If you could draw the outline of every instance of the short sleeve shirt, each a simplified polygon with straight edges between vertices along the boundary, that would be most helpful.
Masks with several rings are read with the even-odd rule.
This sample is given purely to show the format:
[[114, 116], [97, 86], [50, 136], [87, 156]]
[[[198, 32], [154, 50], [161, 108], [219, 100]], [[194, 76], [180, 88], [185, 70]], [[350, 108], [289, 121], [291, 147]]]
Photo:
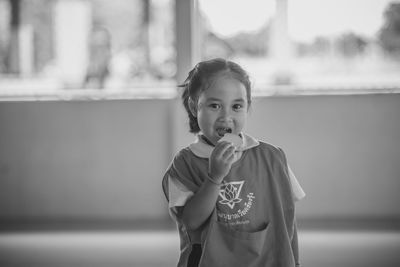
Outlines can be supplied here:
[[[263, 227], [268, 220], [268, 212], [265, 211], [263, 206], [256, 204], [268, 201], [267, 197], [261, 189], [268, 185], [260, 185], [264, 182], [263, 173], [257, 173], [257, 166], [260, 162], [260, 159], [254, 157], [251, 149], [258, 147], [261, 143], [247, 134], [241, 134], [243, 141], [243, 145], [239, 151], [235, 155], [236, 159], [232, 166], [230, 173], [224, 178], [224, 182], [220, 189], [216, 207], [219, 221], [234, 229], [249, 231], [253, 231]], [[196, 164], [186, 164], [186, 168], [194, 175], [203, 176], [207, 174], [208, 160], [214, 147], [209, 145], [198, 136], [195, 142], [189, 146], [189, 149], [185, 150], [183, 157], [191, 157], [190, 162]], [[194, 187], [190, 188], [182, 183], [172, 174], [168, 176], [168, 191], [169, 207], [173, 213], [177, 213], [177, 207], [182, 207], [192, 197], [195, 192]], [[294, 201], [301, 200], [306, 195], [289, 166], [287, 169], [291, 187], [291, 193]]]

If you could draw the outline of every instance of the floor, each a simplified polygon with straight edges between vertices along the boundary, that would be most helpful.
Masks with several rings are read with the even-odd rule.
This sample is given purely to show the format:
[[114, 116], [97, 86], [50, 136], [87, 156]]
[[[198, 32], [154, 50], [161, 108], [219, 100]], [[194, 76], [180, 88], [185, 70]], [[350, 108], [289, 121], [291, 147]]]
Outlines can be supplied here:
[[[8, 232], [0, 232], [0, 267], [7, 267], [129, 267], [157, 267], [176, 266], [179, 245], [176, 232], [172, 231], [147, 231], [64, 231]], [[306, 267], [366, 267], [371, 266], [396, 267], [400, 266], [400, 231], [365, 231], [332, 230], [326, 231], [312, 230], [299, 231], [299, 236], [302, 264]]]

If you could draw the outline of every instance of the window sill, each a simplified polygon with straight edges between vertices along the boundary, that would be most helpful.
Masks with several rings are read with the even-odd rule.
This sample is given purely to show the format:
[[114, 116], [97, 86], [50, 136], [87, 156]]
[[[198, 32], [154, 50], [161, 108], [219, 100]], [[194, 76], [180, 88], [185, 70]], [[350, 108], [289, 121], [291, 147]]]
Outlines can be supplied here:
[[400, 84], [386, 84], [388, 85], [380, 84], [371, 84], [367, 85], [334, 85], [330, 86], [310, 85], [287, 85], [265, 86], [259, 87], [253, 90], [253, 97], [271, 97], [294, 96], [313, 96], [336, 95], [357, 95], [380, 94], [396, 94], [400, 93]]
[[0, 91], [0, 102], [36, 101], [93, 101], [116, 100], [145, 99], [171, 99], [176, 97], [176, 91], [174, 87], [156, 88], [144, 87], [142, 88], [133, 88], [129, 90], [114, 90], [106, 89], [102, 90], [94, 89], [77, 89], [45, 91], [33, 91], [23, 90], [8, 92]]
[[[118, 90], [106, 89], [102, 90], [94, 89], [76, 89], [54, 90], [37, 90], [33, 91], [27, 90], [0, 90], [0, 102], [6, 102], [59, 101], [94, 101], [117, 100], [148, 99], [172, 99], [178, 96], [177, 89], [173, 86], [164, 87], [154, 86], [147, 86]], [[306, 86], [292, 85], [260, 86], [252, 90], [253, 97], [281, 97], [304, 96], [344, 95], [390, 94], [400, 94], [400, 83], [393, 85], [376, 85], [354, 86], [336, 86], [324, 87], [312, 85]]]

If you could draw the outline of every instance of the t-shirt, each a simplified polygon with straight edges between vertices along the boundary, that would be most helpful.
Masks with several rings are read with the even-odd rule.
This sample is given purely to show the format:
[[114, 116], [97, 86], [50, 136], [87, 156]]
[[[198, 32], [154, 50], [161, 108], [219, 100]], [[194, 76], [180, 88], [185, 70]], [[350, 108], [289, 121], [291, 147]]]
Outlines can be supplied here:
[[[246, 155], [245, 151], [258, 146], [261, 143], [249, 135], [245, 134], [241, 134], [243, 140], [243, 144], [239, 151], [235, 153], [235, 161], [228, 176], [224, 179], [224, 183], [221, 187], [217, 203], [217, 212], [219, 221], [224, 222], [237, 229], [244, 230], [253, 230], [262, 227], [261, 225], [268, 218], [258, 218], [260, 222], [256, 222], [257, 214], [263, 214], [262, 206], [253, 205], [255, 201], [263, 195], [262, 191], [256, 194], [255, 189], [261, 188], [256, 186], [261, 181], [255, 181], [253, 177], [246, 177], [253, 172], [252, 168], [258, 167], [256, 163], [252, 166], [244, 166], [240, 163], [244, 162], [242, 157]], [[195, 141], [187, 148], [183, 149], [180, 153], [182, 157], [193, 157], [194, 164], [183, 166], [183, 168], [192, 168], [192, 173], [207, 172], [208, 168], [208, 160], [214, 147], [208, 144], [198, 135]], [[168, 175], [168, 191], [169, 207], [173, 213], [177, 213], [177, 207], [182, 207], [195, 192], [191, 190], [179, 181], [175, 175]], [[292, 189], [293, 200], [298, 201], [305, 197], [305, 193], [299, 183], [290, 167], [287, 167]], [[195, 169], [201, 167], [201, 172]], [[179, 161], [174, 163], [179, 164]]]
[[[256, 266], [299, 266], [298, 255], [297, 235], [294, 214], [294, 202], [303, 198], [305, 194], [287, 163], [285, 154], [281, 149], [267, 143], [261, 142], [246, 134], [241, 134], [243, 145], [235, 155], [235, 161], [221, 186], [215, 209], [210, 219], [199, 228], [193, 231], [187, 230], [180, 217], [182, 208], [201, 186], [208, 176], [208, 163], [213, 147], [208, 144], [198, 137], [193, 144], [179, 151], [164, 175], [163, 182], [164, 192], [169, 202], [171, 216], [176, 220], [179, 232], [181, 244], [181, 253], [178, 266], [186, 266], [191, 254], [193, 244], [201, 244], [203, 250], [199, 266], [219, 266], [220, 259], [228, 266], [247, 266], [250, 262]], [[235, 245], [231, 246], [232, 241]]]

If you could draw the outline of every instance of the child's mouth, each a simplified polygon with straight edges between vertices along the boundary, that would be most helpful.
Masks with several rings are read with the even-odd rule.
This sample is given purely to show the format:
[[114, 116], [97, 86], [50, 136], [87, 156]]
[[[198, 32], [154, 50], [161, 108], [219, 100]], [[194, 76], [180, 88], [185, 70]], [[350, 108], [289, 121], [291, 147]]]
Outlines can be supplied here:
[[227, 133], [232, 133], [232, 129], [229, 127], [218, 127], [220, 128], [216, 128], [216, 133], [217, 131], [218, 136], [222, 137]]

